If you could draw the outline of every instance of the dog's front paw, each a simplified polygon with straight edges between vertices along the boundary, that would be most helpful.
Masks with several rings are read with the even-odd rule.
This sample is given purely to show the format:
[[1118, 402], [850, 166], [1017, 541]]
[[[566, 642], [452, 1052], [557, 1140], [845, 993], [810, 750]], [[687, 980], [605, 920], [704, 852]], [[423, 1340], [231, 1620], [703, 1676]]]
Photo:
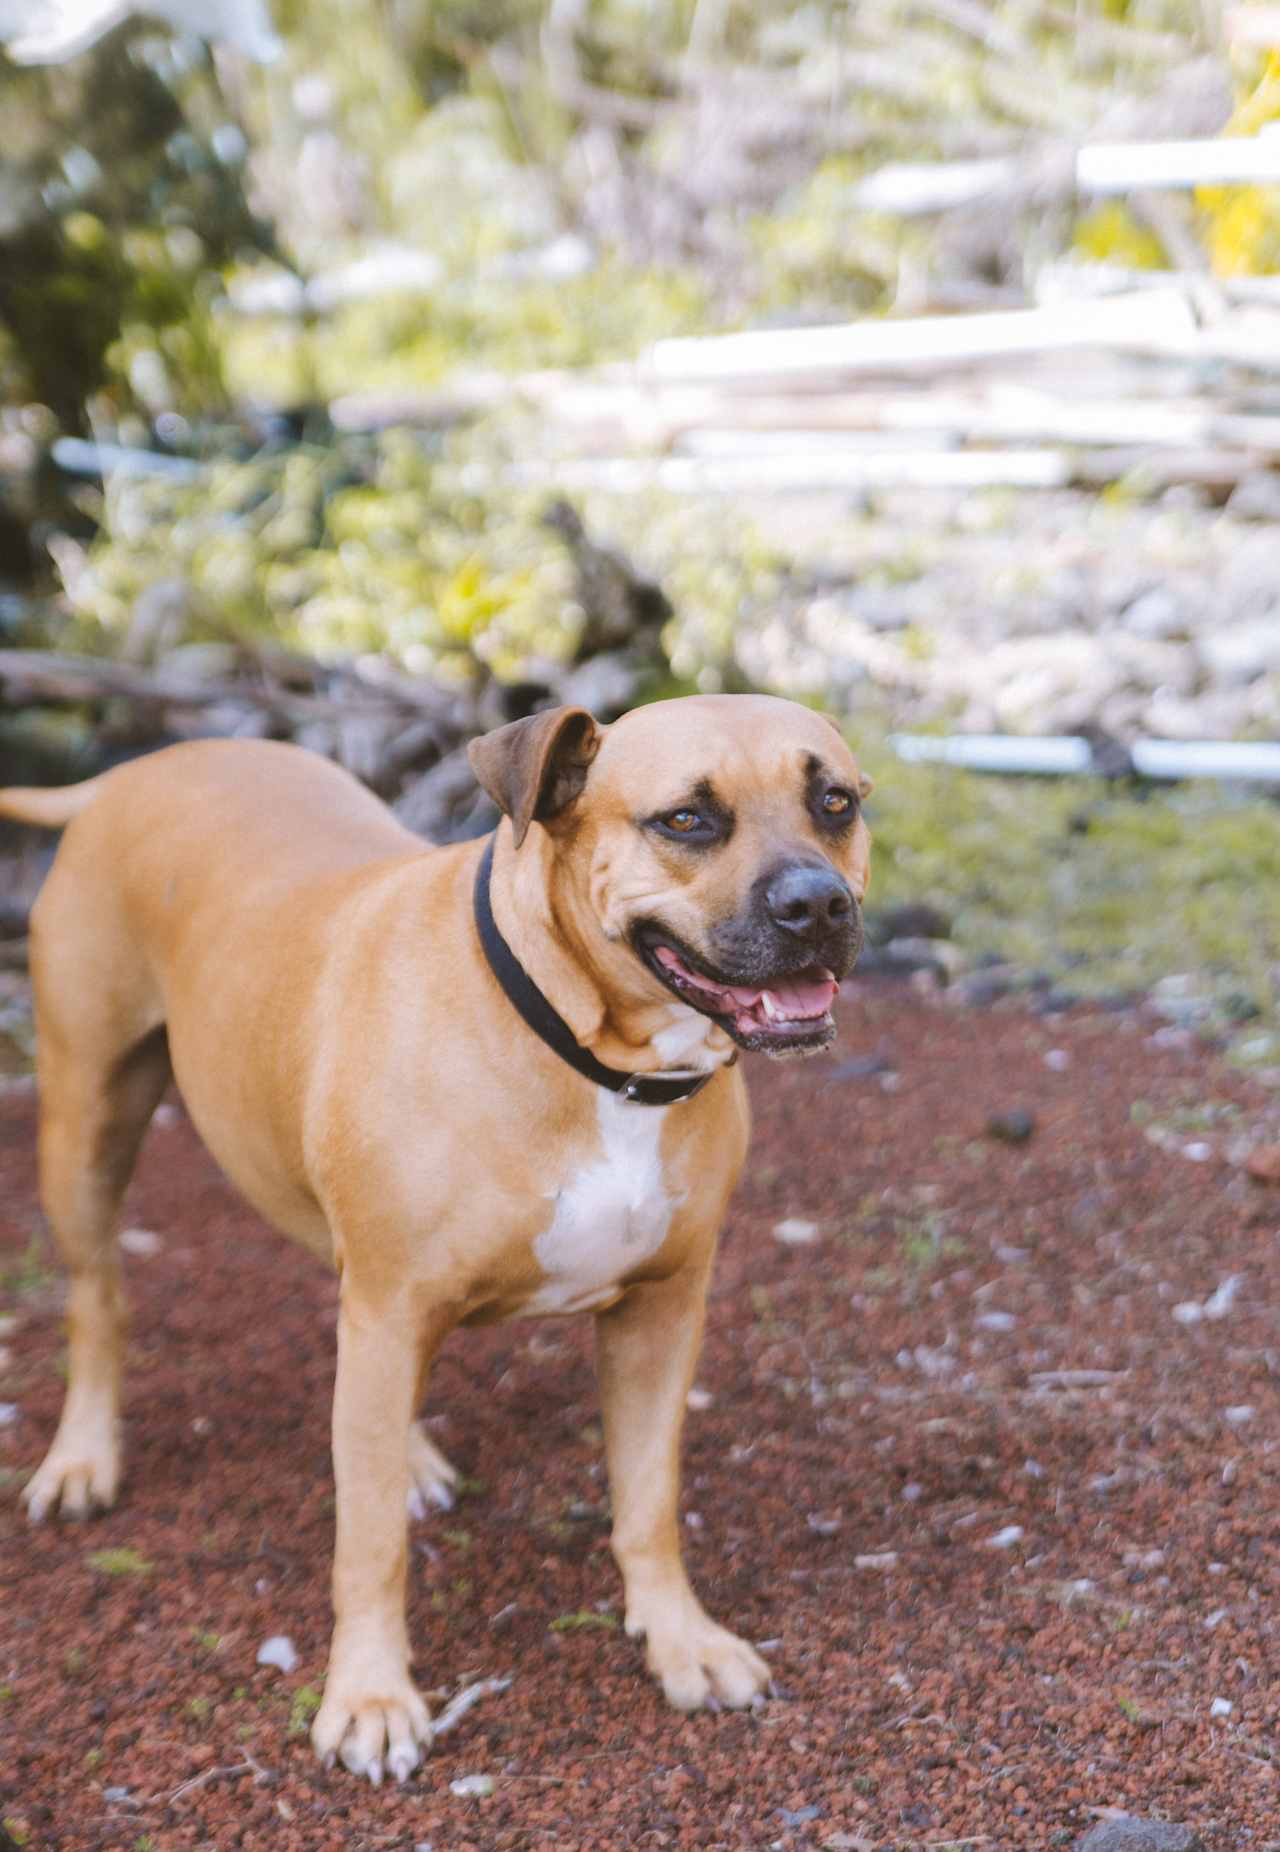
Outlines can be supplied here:
[[22, 1493], [31, 1522], [38, 1523], [53, 1512], [72, 1520], [87, 1518], [94, 1510], [106, 1510], [116, 1501], [121, 1465], [119, 1445], [111, 1431], [80, 1435], [59, 1436]]
[[763, 1695], [770, 1682], [770, 1669], [760, 1655], [747, 1643], [710, 1619], [694, 1602], [676, 1613], [628, 1619], [627, 1632], [646, 1635], [648, 1668], [661, 1683], [668, 1702], [681, 1711], [689, 1711], [704, 1707], [747, 1708]]
[[368, 1778], [374, 1787], [380, 1784], [385, 1772], [401, 1783], [414, 1771], [431, 1741], [432, 1730], [429, 1709], [405, 1672], [390, 1668], [380, 1676], [366, 1668], [346, 1674], [331, 1665], [324, 1699], [312, 1726], [312, 1746], [328, 1767], [337, 1757], [352, 1774]]

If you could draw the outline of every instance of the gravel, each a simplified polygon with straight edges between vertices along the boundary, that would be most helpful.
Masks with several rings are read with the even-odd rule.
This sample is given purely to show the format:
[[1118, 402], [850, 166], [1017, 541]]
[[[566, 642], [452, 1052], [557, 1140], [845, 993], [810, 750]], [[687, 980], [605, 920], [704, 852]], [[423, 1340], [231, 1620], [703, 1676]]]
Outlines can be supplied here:
[[[60, 1290], [33, 1267], [34, 1147], [30, 1096], [0, 1096], [0, 1269], [24, 1262], [0, 1395], [22, 1403], [23, 1421], [0, 1432], [0, 1813], [45, 1852], [223, 1852], [404, 1852], [425, 1840], [453, 1852], [518, 1852], [541, 1847], [803, 1849], [853, 1844], [883, 1852], [972, 1840], [996, 1852], [1052, 1852], [1126, 1814], [1186, 1823], [1207, 1852], [1257, 1852], [1276, 1835], [1274, 1589], [1280, 1574], [1280, 1419], [1274, 1394], [1274, 1307], [1280, 1303], [1280, 1197], [1230, 1166], [1177, 1163], [1129, 1115], [1137, 1100], [1162, 1122], [1228, 1105], [1244, 1150], [1263, 1143], [1271, 1096], [1197, 1044], [1152, 1047], [1133, 1013], [1076, 1010], [1048, 1024], [1013, 1007], [978, 1014], [896, 984], [853, 983], [832, 1055], [776, 1067], [749, 1059], [756, 1141], [718, 1263], [699, 1382], [713, 1399], [687, 1422], [683, 1537], [693, 1576], [713, 1613], [770, 1648], [778, 1694], [757, 1712], [681, 1717], [664, 1706], [618, 1618], [589, 1319], [508, 1325], [460, 1334], [444, 1348], [427, 1405], [433, 1436], [468, 1477], [457, 1510], [411, 1530], [410, 1633], [433, 1710], [493, 1679], [408, 1785], [371, 1791], [316, 1765], [305, 1732], [324, 1674], [333, 1519], [328, 1437], [336, 1289], [332, 1277], [255, 1221], [179, 1121], [145, 1151], [128, 1221], [166, 1231], [160, 1254], [125, 1258], [133, 1310], [123, 1502], [91, 1527], [24, 1524], [15, 1491], [53, 1432], [62, 1393]], [[900, 1090], [831, 1081], [836, 1065], [891, 1042]], [[983, 1135], [1012, 1097], [1038, 1117], [1033, 1141], [1007, 1146]], [[1210, 1299], [1231, 1276], [1242, 1282], [1226, 1316], [1181, 1328], [1169, 1308]], [[251, 1665], [260, 1642], [282, 1631], [297, 1645], [293, 1672]], [[819, 1223], [822, 1245], [789, 1249], [772, 1232], [787, 1217]], [[150, 1574], [95, 1574], [89, 1556], [143, 1557]], [[977, 1307], [1016, 1318], [1007, 1331], [975, 1327]], [[459, 1796], [450, 1783], [480, 1773], [493, 1792]], [[1049, 1047], [1071, 1051], [1064, 1073], [1044, 1067]], [[588, 1612], [601, 1626], [552, 1628]], [[821, 1811], [790, 1827], [778, 1812]]]

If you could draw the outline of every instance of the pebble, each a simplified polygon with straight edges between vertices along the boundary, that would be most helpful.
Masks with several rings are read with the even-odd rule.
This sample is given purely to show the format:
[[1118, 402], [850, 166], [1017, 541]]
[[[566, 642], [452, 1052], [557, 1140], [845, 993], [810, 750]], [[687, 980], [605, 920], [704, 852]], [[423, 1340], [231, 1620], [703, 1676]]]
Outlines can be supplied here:
[[819, 1229], [818, 1223], [800, 1218], [785, 1218], [774, 1226], [773, 1232], [776, 1239], [786, 1245], [794, 1246], [811, 1245], [818, 1239]]
[[1036, 1127], [1035, 1115], [1027, 1108], [1018, 1107], [990, 1115], [986, 1124], [987, 1135], [1006, 1143], [1021, 1143], [1030, 1139]]
[[292, 1641], [285, 1635], [274, 1635], [264, 1641], [257, 1651], [256, 1660], [258, 1665], [275, 1667], [285, 1673], [293, 1672], [298, 1662], [298, 1655]]
[[1059, 1048], [1047, 1050], [1043, 1057], [1044, 1065], [1053, 1072], [1065, 1072], [1071, 1064], [1071, 1057], [1069, 1051]]
[[1016, 1328], [1018, 1322], [1016, 1316], [1010, 1313], [998, 1310], [980, 1312], [975, 1319], [975, 1324], [982, 1329], [998, 1332], [1006, 1332]]
[[893, 1551], [856, 1554], [854, 1558], [854, 1566], [859, 1569], [874, 1570], [881, 1570], [895, 1567], [898, 1561], [898, 1553]]
[[152, 1231], [139, 1227], [131, 1227], [122, 1231], [119, 1237], [119, 1245], [125, 1251], [133, 1255], [144, 1258], [151, 1258], [161, 1251], [163, 1243], [160, 1237]]
[[1253, 1150], [1246, 1161], [1245, 1167], [1248, 1175], [1255, 1181], [1265, 1184], [1280, 1184], [1280, 1145], [1262, 1145]]
[[1234, 1707], [1232, 1702], [1220, 1696], [1213, 1699], [1210, 1706], [1210, 1715], [1215, 1718], [1227, 1718], [1233, 1713]]
[[1204, 1162], [1212, 1158], [1214, 1154], [1213, 1146], [1203, 1141], [1194, 1141], [1182, 1146], [1182, 1154], [1191, 1161]]
[[686, 1398], [686, 1407], [693, 1412], [704, 1412], [713, 1405], [714, 1397], [710, 1391], [695, 1384], [688, 1392]]
[[1254, 1419], [1257, 1411], [1253, 1405], [1242, 1404], [1228, 1407], [1223, 1410], [1223, 1418], [1230, 1425], [1236, 1427], [1246, 1425]]
[[17, 1422], [20, 1412], [19, 1405], [14, 1402], [0, 1402], [0, 1428], [11, 1426]]
[[449, 1783], [450, 1791], [456, 1796], [463, 1798], [481, 1798], [491, 1796], [495, 1790], [495, 1782], [492, 1776], [484, 1774], [473, 1774], [456, 1778]]
[[1023, 1526], [1015, 1525], [1010, 1525], [1005, 1527], [985, 1540], [984, 1547], [1003, 1550], [1011, 1548], [1022, 1540], [1024, 1536]]
[[1203, 1842], [1196, 1831], [1188, 1826], [1130, 1816], [1120, 1816], [1097, 1823], [1077, 1841], [1073, 1852], [1204, 1852]]

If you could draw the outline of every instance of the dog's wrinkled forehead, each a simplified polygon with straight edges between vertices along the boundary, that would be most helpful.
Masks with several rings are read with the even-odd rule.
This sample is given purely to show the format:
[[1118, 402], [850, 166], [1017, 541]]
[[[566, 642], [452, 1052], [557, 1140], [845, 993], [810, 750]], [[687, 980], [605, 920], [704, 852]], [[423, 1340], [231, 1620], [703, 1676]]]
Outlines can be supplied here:
[[607, 730], [591, 776], [596, 800], [611, 809], [616, 804], [631, 812], [690, 802], [747, 811], [780, 809], [803, 798], [809, 781], [826, 773], [858, 790], [859, 774], [855, 759], [835, 725], [817, 713], [788, 701], [766, 696], [706, 696], [653, 704], [634, 710]]

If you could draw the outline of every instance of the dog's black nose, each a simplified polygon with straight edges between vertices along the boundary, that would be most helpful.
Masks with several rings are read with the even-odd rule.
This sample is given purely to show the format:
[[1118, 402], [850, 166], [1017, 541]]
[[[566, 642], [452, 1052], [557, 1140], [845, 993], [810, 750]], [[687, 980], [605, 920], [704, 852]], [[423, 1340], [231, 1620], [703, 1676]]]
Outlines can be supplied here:
[[773, 878], [766, 889], [766, 902], [773, 921], [780, 927], [797, 936], [818, 939], [845, 922], [853, 911], [853, 897], [847, 885], [832, 867], [800, 863], [787, 866]]

